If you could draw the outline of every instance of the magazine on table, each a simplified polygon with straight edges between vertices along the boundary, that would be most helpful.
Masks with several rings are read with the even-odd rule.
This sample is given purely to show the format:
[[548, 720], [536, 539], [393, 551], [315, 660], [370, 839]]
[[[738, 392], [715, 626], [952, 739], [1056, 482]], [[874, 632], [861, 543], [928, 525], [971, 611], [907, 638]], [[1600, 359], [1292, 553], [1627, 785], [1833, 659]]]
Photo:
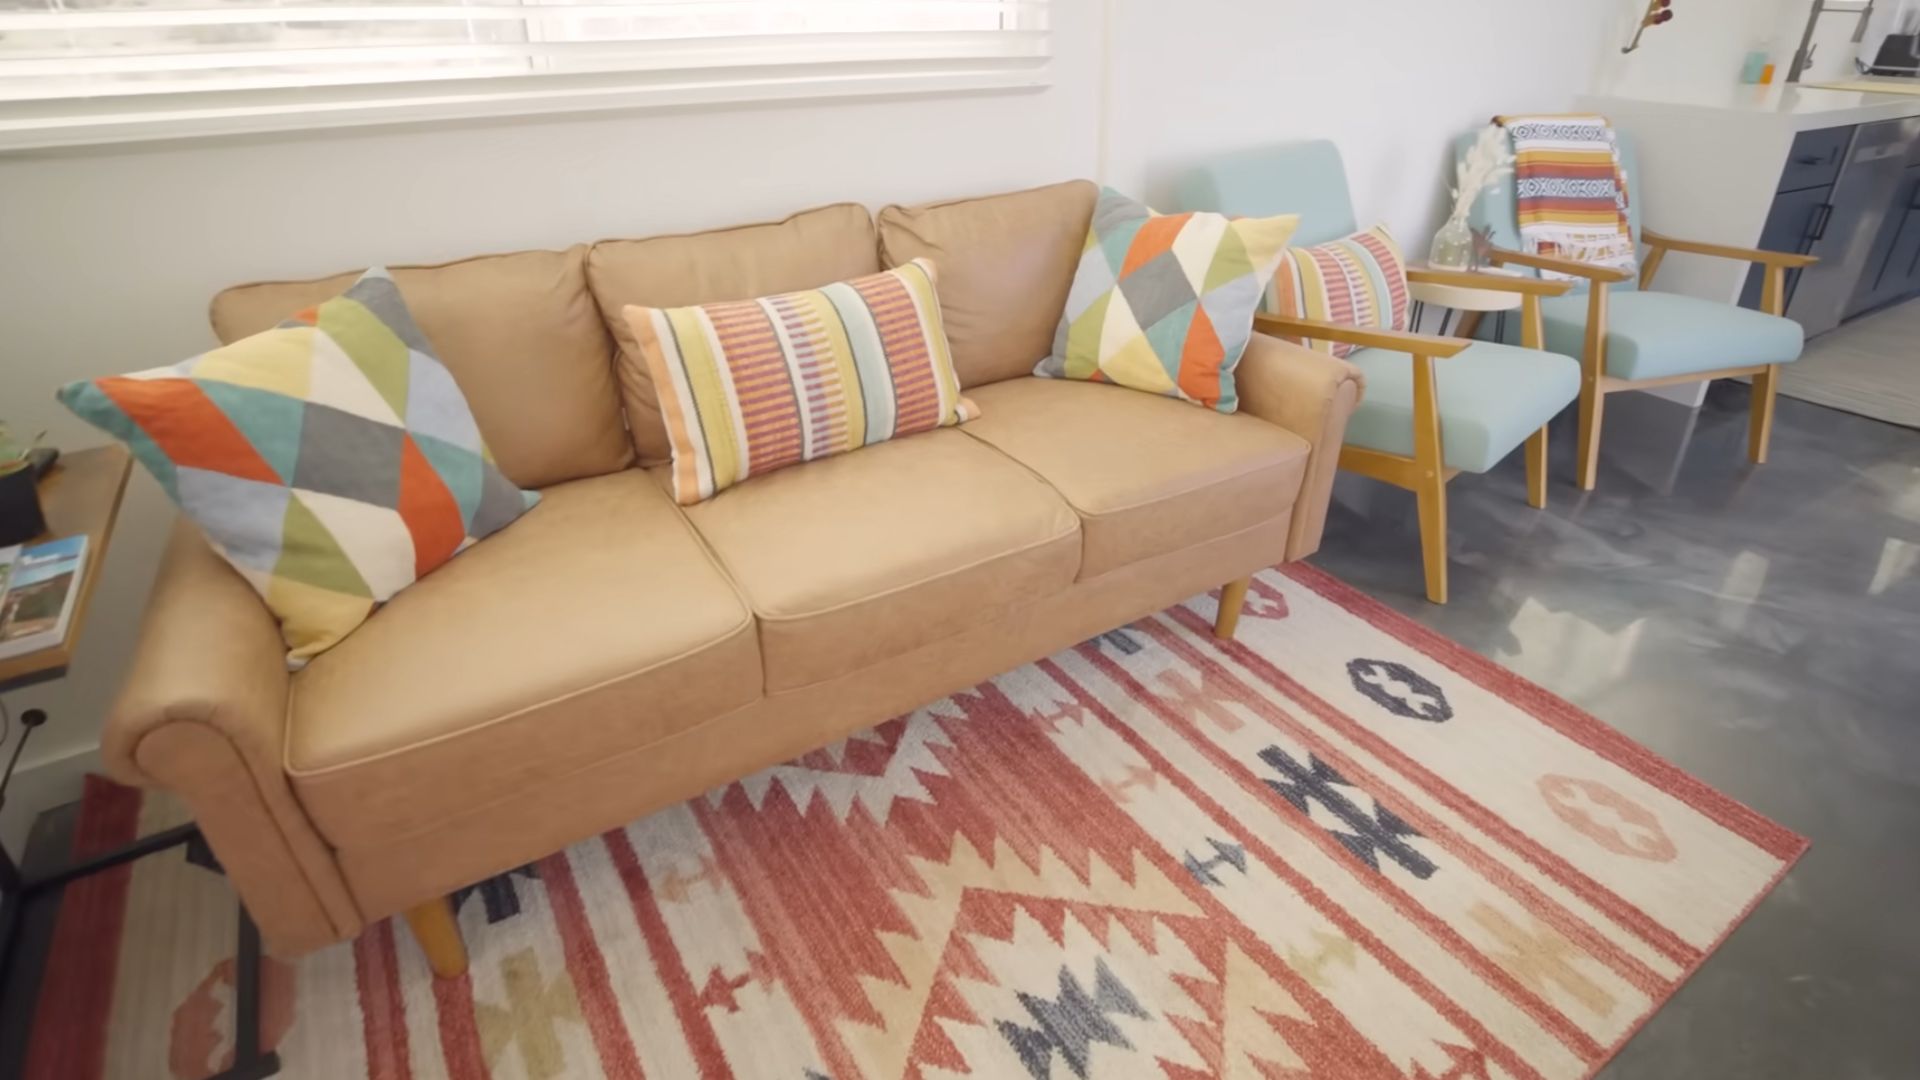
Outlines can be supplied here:
[[36, 544], [0, 548], [0, 659], [10, 658], [59, 644], [65, 637], [79, 593], [80, 578], [85, 564], [88, 537], [79, 535]]

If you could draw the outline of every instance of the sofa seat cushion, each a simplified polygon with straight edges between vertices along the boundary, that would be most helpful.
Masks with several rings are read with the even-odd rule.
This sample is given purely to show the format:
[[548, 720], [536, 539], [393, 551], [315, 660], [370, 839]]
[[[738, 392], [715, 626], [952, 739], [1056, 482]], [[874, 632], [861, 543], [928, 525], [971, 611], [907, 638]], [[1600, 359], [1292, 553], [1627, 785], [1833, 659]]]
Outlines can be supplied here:
[[757, 619], [769, 694], [818, 683], [923, 647], [1071, 585], [1081, 554], [1076, 516], [1060, 497], [1020, 465], [955, 429], [943, 429], [865, 448], [748, 480], [685, 512], [745, 594]]
[[1080, 579], [1089, 579], [1142, 560], [1224, 537], [1288, 513], [1300, 492], [1310, 452], [1309, 443], [1289, 431], [1247, 414], [1224, 415], [1176, 400], [1112, 385], [1027, 377], [970, 390], [983, 415], [960, 430], [1026, 466], [1060, 493], [1081, 519]]
[[[1607, 374], [1620, 379], [1637, 380], [1679, 376], [1733, 367], [1793, 362], [1799, 358], [1805, 345], [1804, 327], [1793, 320], [1727, 304], [1677, 294], [1641, 291], [1618, 293], [1610, 297], [1607, 343]], [[1583, 354], [1589, 298], [1584, 293], [1544, 299], [1541, 306], [1548, 350], [1577, 358]]]
[[[1477, 341], [1459, 354], [1434, 361], [1435, 387], [1446, 466], [1472, 473], [1486, 472], [1579, 396], [1580, 381], [1579, 363], [1560, 354]], [[1414, 422], [1412, 358], [1406, 353], [1377, 349], [1360, 349], [1348, 359], [1365, 374], [1367, 391], [1348, 424], [1346, 444], [1410, 458], [1414, 452]]]
[[664, 491], [645, 472], [630, 470], [546, 489], [541, 502], [511, 527], [475, 546], [405, 592], [293, 678], [286, 758], [296, 789], [324, 836], [341, 848], [381, 841], [495, 798], [534, 780], [561, 776], [610, 755], [665, 738], [759, 698], [762, 686], [757, 640], [748, 608]]

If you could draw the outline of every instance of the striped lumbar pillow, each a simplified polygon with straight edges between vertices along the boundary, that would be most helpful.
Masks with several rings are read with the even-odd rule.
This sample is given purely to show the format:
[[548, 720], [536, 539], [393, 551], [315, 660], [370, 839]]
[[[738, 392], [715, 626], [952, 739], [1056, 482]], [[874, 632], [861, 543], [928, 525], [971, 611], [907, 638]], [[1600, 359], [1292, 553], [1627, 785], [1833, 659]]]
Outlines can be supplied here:
[[[1410, 302], [1404, 259], [1400, 249], [1384, 226], [1377, 227], [1320, 245], [1288, 249], [1267, 293], [1264, 310], [1271, 314], [1311, 319], [1366, 329], [1407, 330]], [[1314, 340], [1301, 343], [1343, 359], [1356, 350], [1354, 345]]]
[[698, 503], [747, 478], [897, 437], [960, 423], [979, 415], [973, 403], [961, 395], [942, 322], [932, 263], [917, 259], [894, 270], [812, 290], [751, 300], [666, 309], [627, 306], [624, 311], [657, 386], [672, 449], [674, 495], [683, 506]]

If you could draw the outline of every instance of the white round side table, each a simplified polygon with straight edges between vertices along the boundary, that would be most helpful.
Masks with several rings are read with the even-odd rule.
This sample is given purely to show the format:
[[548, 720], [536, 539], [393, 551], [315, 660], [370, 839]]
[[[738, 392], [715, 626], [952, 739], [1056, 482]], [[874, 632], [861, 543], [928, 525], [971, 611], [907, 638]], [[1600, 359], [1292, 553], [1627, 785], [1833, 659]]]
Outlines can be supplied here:
[[[1418, 331], [1428, 304], [1444, 309], [1439, 332], [1442, 337], [1448, 335], [1455, 313], [1496, 314], [1496, 341], [1504, 341], [1506, 312], [1521, 308], [1523, 297], [1518, 293], [1447, 284], [1421, 282], [1411, 284], [1408, 291], [1413, 303], [1410, 315], [1411, 326]], [[1499, 272], [1482, 270], [1478, 273], [1495, 273]]]

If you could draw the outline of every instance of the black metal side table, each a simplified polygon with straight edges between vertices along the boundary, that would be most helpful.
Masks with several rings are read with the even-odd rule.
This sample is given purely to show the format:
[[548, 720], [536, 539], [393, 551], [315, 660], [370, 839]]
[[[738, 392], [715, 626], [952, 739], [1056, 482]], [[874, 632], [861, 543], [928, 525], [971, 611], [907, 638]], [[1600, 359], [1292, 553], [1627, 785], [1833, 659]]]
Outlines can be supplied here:
[[[46, 874], [26, 876], [9, 853], [0, 846], [0, 988], [11, 984], [23, 912], [35, 899], [62, 891], [67, 885], [147, 856], [184, 847], [196, 861], [218, 868], [197, 825], [188, 823], [145, 836], [119, 848], [96, 854]], [[258, 929], [242, 905], [238, 905], [238, 928], [234, 973], [234, 1065], [208, 1080], [264, 1080], [277, 1074], [281, 1066], [276, 1053], [261, 1050], [259, 1032], [262, 955]], [[27, 732], [45, 722], [45, 714], [38, 709], [24, 711], [20, 719], [24, 727], [19, 743], [25, 743]], [[23, 1004], [0, 999], [0, 1011], [10, 1012]], [[29, 1001], [23, 1006], [31, 1011], [38, 1001]], [[0, 794], [7, 777], [0, 775]]]
[[[63, 677], [82, 631], [132, 463], [126, 449], [113, 445], [68, 455], [39, 479], [38, 494], [48, 533], [32, 542], [75, 535], [88, 536], [86, 563], [80, 574], [78, 596], [63, 640], [35, 652], [0, 660], [0, 695]], [[219, 869], [197, 825], [189, 823], [140, 838], [131, 843], [43, 873], [28, 874], [0, 844], [0, 1015], [30, 1024], [32, 1010], [37, 1007], [40, 972], [32, 973], [30, 1000], [6, 1000], [7, 988], [17, 988], [13, 967], [20, 954], [22, 916], [30, 904], [57, 896], [71, 883], [155, 854], [183, 846], [196, 863]], [[211, 1080], [262, 1080], [279, 1072], [278, 1055], [261, 1050], [259, 1036], [261, 951], [258, 929], [241, 905], [235, 965], [235, 1064]], [[0, 807], [4, 806], [6, 789], [30, 735], [48, 721], [44, 709], [22, 710], [18, 735], [0, 778]], [[0, 1068], [13, 1069], [15, 1064], [0, 1062]]]

